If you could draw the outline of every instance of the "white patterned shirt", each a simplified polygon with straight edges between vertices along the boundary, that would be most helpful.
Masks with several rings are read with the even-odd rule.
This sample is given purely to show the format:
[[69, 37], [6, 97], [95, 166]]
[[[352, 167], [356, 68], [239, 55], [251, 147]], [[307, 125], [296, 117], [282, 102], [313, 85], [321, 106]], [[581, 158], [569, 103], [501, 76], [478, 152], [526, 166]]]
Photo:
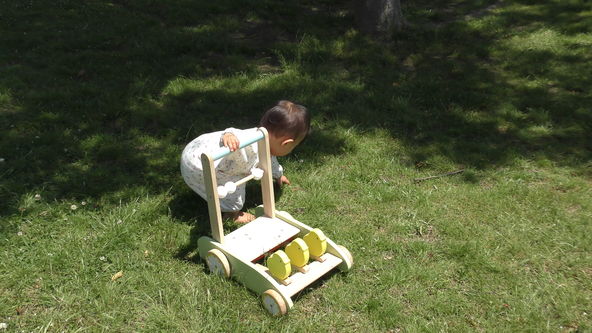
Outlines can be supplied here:
[[[191, 188], [203, 198], [207, 198], [203, 176], [203, 169], [201, 161], [201, 154], [204, 153], [212, 154], [219, 150], [223, 147], [222, 140], [222, 136], [226, 133], [232, 133], [238, 138], [239, 142], [245, 142], [247, 139], [256, 135], [257, 128], [252, 128], [243, 130], [232, 128], [225, 129], [227, 130], [209, 133], [201, 135], [189, 143], [185, 148], [182, 154], [181, 161], [181, 172], [185, 182]], [[251, 169], [258, 166], [259, 162], [258, 153], [258, 144], [254, 143], [213, 162], [216, 171], [217, 183], [223, 186], [227, 181], [235, 182], [251, 174]], [[228, 195], [220, 201], [221, 210], [225, 212], [239, 211], [242, 207], [244, 203], [245, 191], [245, 185], [241, 184], [234, 193]], [[271, 156], [272, 176], [275, 180], [279, 178], [283, 175], [283, 169], [275, 156]]]

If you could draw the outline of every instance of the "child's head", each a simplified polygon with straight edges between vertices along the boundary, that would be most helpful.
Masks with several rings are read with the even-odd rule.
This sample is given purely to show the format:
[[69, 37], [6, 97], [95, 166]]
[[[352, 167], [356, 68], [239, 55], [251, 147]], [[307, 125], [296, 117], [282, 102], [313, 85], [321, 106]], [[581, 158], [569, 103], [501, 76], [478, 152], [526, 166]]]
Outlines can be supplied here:
[[280, 101], [277, 105], [265, 112], [260, 122], [260, 127], [266, 128], [270, 135], [270, 146], [271, 154], [275, 156], [284, 156], [290, 153], [308, 134], [310, 130], [310, 116], [307, 110], [304, 106], [293, 103], [289, 101]]

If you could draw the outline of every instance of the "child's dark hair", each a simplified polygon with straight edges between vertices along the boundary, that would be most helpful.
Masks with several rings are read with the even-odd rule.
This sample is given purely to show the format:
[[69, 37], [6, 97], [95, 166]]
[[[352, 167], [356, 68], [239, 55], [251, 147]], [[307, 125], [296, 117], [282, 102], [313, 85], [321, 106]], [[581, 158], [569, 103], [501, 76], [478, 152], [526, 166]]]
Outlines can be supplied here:
[[310, 131], [310, 115], [305, 107], [286, 100], [278, 101], [278, 104], [265, 112], [260, 122], [260, 127], [264, 127], [271, 133], [278, 137], [288, 136], [294, 138], [306, 137]]

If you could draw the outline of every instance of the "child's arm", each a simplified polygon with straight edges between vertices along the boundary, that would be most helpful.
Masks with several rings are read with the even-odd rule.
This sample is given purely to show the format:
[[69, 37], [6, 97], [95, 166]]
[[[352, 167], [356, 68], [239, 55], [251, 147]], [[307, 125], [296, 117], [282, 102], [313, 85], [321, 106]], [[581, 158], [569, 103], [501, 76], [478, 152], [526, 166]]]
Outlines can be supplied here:
[[248, 140], [251, 135], [253, 135], [253, 129], [244, 130], [240, 129], [232, 128], [232, 127], [224, 130], [220, 140], [222, 145], [229, 148], [232, 153], [240, 148], [240, 143], [244, 140]]
[[229, 132], [225, 132], [222, 137], [222, 141], [224, 146], [229, 148], [232, 152], [236, 151], [239, 147], [240, 146], [240, 142], [237, 137], [233, 133]]
[[[233, 128], [229, 128], [224, 131], [221, 140], [223, 145], [233, 152], [237, 150], [240, 146], [240, 141], [237, 136], [232, 132], [237, 130]], [[289, 185], [290, 183], [289, 179], [283, 175], [283, 167], [279, 163], [276, 156], [272, 156], [271, 160], [272, 178], [276, 180], [279, 186], [285, 184]]]
[[271, 161], [272, 174], [272, 178], [275, 179], [279, 186], [285, 184], [289, 185], [290, 183], [289, 179], [285, 176], [283, 174], [283, 168], [279, 163], [276, 156], [272, 156]]
[[271, 162], [272, 178], [277, 180], [283, 176], [283, 168], [279, 163], [276, 156], [271, 156]]

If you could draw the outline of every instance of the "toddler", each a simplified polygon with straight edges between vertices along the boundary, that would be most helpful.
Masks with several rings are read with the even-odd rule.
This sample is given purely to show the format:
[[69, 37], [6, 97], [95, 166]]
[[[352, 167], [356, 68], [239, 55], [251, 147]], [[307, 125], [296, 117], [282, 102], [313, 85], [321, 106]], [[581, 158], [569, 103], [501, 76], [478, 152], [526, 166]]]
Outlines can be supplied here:
[[[277, 105], [266, 111], [260, 121], [259, 127], [265, 127], [269, 134], [269, 143], [271, 156], [272, 176], [279, 185], [291, 183], [283, 174], [283, 169], [277, 160], [276, 156], [284, 156], [290, 153], [308, 134], [310, 130], [310, 115], [305, 107], [288, 101], [280, 101]], [[213, 153], [223, 146], [227, 147], [233, 152], [237, 150], [241, 141], [255, 134], [258, 128], [242, 129], [229, 128], [225, 130], [201, 135], [189, 143], [183, 151], [181, 161], [181, 172], [185, 182], [189, 187], [203, 198], [207, 198], [203, 176], [203, 171], [201, 160], [201, 153]], [[258, 145], [254, 144], [242, 148], [238, 153], [232, 153], [214, 162], [218, 184], [224, 184], [229, 181], [235, 182], [249, 175], [252, 168], [258, 166]], [[241, 211], [245, 198], [245, 183], [238, 186], [235, 192], [228, 195], [220, 200], [220, 206], [224, 218], [230, 218], [239, 223], [246, 223], [256, 219], [254, 215]]]

